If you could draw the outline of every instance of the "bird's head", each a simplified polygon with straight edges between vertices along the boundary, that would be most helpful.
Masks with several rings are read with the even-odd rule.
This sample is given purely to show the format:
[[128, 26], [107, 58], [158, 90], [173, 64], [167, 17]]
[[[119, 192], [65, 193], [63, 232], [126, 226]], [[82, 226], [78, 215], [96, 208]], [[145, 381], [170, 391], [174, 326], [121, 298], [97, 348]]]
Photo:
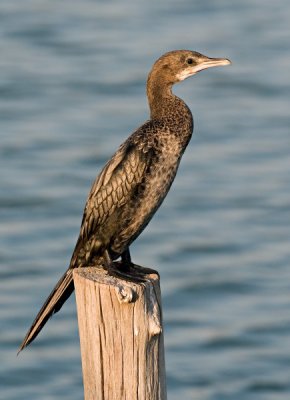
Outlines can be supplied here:
[[194, 51], [184, 50], [176, 50], [164, 54], [155, 62], [149, 75], [148, 81], [158, 78], [160, 80], [165, 84], [172, 85], [194, 75], [198, 72], [211, 67], [223, 66], [231, 64], [230, 60], [223, 58], [210, 58]]

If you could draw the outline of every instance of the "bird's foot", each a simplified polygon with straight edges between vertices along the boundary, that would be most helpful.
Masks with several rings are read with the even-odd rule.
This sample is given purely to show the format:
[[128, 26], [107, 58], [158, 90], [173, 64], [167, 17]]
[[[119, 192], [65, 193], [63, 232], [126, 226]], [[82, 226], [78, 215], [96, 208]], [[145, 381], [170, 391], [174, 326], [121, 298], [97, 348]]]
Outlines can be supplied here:
[[131, 266], [130, 267], [126, 266], [126, 269], [122, 268], [123, 267], [118, 264], [122, 264], [119, 262], [115, 262], [105, 268], [107, 269], [109, 275], [119, 279], [134, 283], [143, 283], [147, 281], [146, 276], [146, 275], [138, 273], [138, 274], [133, 270]]
[[106, 266], [107, 272], [112, 276], [132, 282], [138, 283], [139, 282], [144, 282], [148, 281], [148, 275], [155, 274], [159, 277], [159, 273], [152, 269], [139, 266], [135, 265], [131, 260], [129, 249], [127, 249], [121, 256], [121, 261], [117, 262], [113, 262], [108, 252], [105, 252]]
[[155, 274], [160, 278], [159, 272], [153, 269], [141, 266], [136, 265], [131, 262], [131, 263], [129, 266], [129, 271], [131, 274], [142, 275], [140, 276]]

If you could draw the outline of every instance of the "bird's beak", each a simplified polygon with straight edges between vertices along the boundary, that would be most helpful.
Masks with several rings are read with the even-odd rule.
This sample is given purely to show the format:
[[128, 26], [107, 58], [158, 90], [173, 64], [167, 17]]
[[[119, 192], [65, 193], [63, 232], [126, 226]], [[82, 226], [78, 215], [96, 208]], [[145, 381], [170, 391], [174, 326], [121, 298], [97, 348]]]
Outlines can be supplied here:
[[232, 62], [228, 59], [224, 58], [211, 58], [204, 56], [200, 58], [200, 62], [196, 65], [191, 68], [192, 75], [202, 70], [212, 67], [224, 66], [232, 64], [230, 63]]
[[223, 66], [230, 65], [231, 63], [232, 62], [228, 59], [222, 58], [211, 58], [201, 55], [200, 56], [196, 65], [190, 66], [186, 69], [177, 75], [177, 77], [178, 81], [182, 81], [187, 78], [205, 69], [212, 67]]

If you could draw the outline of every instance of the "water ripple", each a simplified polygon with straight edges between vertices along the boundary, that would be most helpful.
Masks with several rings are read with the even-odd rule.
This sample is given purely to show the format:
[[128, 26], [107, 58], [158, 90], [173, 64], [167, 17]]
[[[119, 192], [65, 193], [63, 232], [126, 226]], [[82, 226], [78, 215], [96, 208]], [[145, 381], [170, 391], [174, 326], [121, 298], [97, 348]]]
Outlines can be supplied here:
[[0, 216], [1, 222], [0, 275], [1, 360], [0, 371], [1, 398], [9, 400], [44, 399], [80, 399], [83, 395], [77, 324], [73, 297], [49, 322], [37, 341], [16, 359], [17, 348], [28, 326], [55, 282], [67, 266], [78, 235], [85, 200], [92, 181], [119, 144], [148, 117], [145, 89], [146, 75], [152, 63], [162, 52], [175, 48], [192, 48], [213, 56], [225, 56], [234, 60], [231, 68], [209, 70], [175, 87], [175, 93], [185, 99], [194, 114], [195, 132], [182, 161], [177, 178], [165, 202], [152, 222], [132, 247], [133, 259], [138, 263], [159, 269], [162, 281], [168, 396], [172, 400], [284, 400], [290, 396], [290, 377], [289, 261], [290, 257], [289, 114], [289, 2], [279, 0], [275, 2], [245, 1], [194, 2], [190, 0], [147, 2], [124, 1], [119, 3], [65, 0], [56, 4], [47, 0], [0, 2], [1, 42], [0, 117], [1, 125], [0, 169]]

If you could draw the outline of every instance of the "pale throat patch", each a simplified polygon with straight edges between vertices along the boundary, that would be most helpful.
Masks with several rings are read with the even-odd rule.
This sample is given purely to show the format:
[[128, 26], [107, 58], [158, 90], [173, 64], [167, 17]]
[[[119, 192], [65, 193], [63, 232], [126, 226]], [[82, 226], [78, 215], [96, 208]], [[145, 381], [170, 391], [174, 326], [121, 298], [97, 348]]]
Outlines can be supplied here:
[[197, 72], [187, 69], [189, 70], [185, 70], [178, 74], [176, 76], [179, 81], [182, 81], [196, 73]]

